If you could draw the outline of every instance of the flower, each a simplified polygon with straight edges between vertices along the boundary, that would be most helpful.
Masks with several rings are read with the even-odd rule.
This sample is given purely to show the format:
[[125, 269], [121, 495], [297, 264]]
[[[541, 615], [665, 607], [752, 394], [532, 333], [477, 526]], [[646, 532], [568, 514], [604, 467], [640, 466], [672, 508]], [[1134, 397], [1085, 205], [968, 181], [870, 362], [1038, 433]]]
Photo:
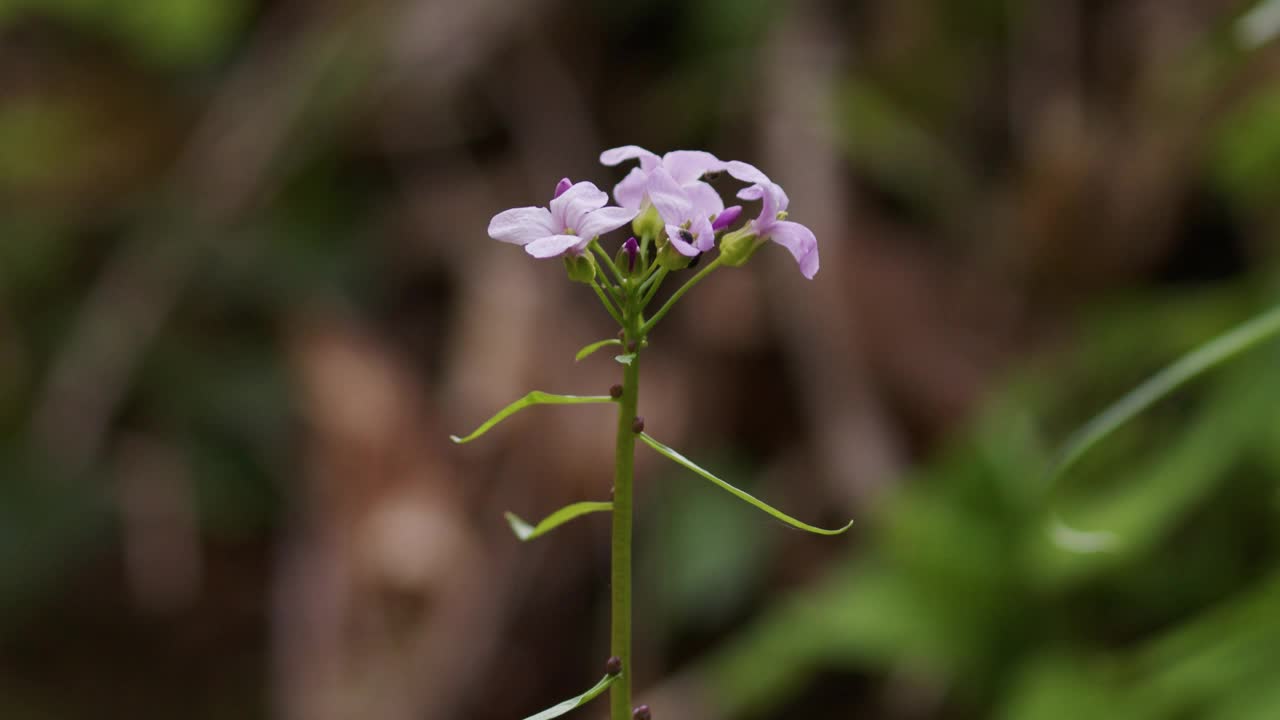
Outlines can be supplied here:
[[623, 226], [637, 215], [636, 210], [607, 206], [608, 196], [591, 182], [580, 182], [569, 186], [562, 191], [560, 187], [569, 181], [565, 179], [560, 181], [549, 207], [524, 207], [505, 210], [492, 218], [487, 233], [494, 239], [523, 246], [528, 254], [538, 258], [548, 258], [566, 255], [581, 255], [593, 238]]
[[[751, 184], [739, 192], [738, 197], [744, 200], [762, 200], [761, 214], [745, 226], [741, 231], [765, 240], [772, 240], [787, 249], [797, 261], [804, 276], [810, 280], [816, 275], [820, 266], [816, 238], [812, 231], [803, 225], [787, 220], [788, 197], [783, 189], [755, 167], [745, 162], [731, 161], [726, 164], [726, 169], [732, 177]], [[722, 253], [726, 250], [722, 242]]]
[[684, 257], [692, 257], [712, 249], [715, 244], [715, 235], [710, 219], [711, 214], [705, 204], [699, 204], [664, 167], [656, 167], [650, 175], [647, 194], [662, 220], [671, 244]]
[[707, 216], [715, 215], [725, 208], [719, 194], [707, 183], [700, 180], [704, 174], [724, 171], [725, 163], [712, 154], [704, 151], [677, 150], [669, 152], [661, 157], [643, 148], [631, 144], [603, 151], [600, 156], [601, 163], [607, 166], [615, 166], [628, 160], [639, 159], [640, 166], [633, 169], [614, 189], [614, 197], [620, 206], [640, 211], [645, 208], [653, 173], [660, 168], [666, 171], [684, 191], [700, 212], [705, 211]]

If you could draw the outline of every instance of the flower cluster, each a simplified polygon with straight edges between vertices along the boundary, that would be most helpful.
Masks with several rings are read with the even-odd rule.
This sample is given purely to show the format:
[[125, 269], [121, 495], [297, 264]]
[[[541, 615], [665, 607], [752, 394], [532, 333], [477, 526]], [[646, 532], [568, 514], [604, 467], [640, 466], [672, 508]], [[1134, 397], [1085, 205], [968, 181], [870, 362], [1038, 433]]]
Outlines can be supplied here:
[[[599, 161], [610, 167], [634, 160], [639, 162], [613, 189], [614, 206], [608, 205], [609, 197], [592, 183], [561, 180], [548, 207], [523, 207], [503, 211], [492, 219], [487, 232], [494, 239], [524, 246], [529, 255], [540, 258], [564, 257], [573, 277], [590, 282], [596, 265], [588, 249], [599, 237], [630, 223], [642, 242], [629, 241], [622, 249], [632, 270], [638, 253], [643, 254], [653, 242], [655, 263], [669, 270], [680, 269], [719, 244], [720, 262], [730, 266], [742, 266], [764, 242], [771, 240], [789, 250], [806, 278], [813, 278], [820, 267], [815, 235], [805, 226], [787, 219], [788, 195], [756, 167], [741, 161], [723, 161], [708, 152], [679, 150], [661, 156], [631, 144], [602, 152]], [[726, 207], [720, 195], [706, 180], [723, 172], [748, 185], [736, 194], [740, 200], [761, 202], [761, 213], [735, 230], [729, 229], [743, 213], [740, 205]]]

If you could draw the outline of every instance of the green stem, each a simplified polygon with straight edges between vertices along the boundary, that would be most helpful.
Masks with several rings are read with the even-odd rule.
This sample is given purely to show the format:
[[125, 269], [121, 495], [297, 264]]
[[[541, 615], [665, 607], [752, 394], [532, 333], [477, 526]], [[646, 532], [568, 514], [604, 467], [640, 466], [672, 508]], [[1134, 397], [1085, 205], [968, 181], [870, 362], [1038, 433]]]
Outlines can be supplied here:
[[661, 268], [646, 280], [640, 287], [639, 291], [642, 296], [640, 303], [641, 308], [645, 308], [655, 295], [669, 271], [665, 267]]
[[652, 329], [674, 306], [683, 295], [722, 264], [722, 257], [717, 257], [677, 290], [657, 312], [640, 329], [640, 336], [646, 336]]
[[603, 262], [611, 271], [615, 281], [620, 286], [625, 285], [624, 276], [611, 258], [598, 242], [598, 239], [593, 239], [589, 245], [590, 248], [597, 253]]
[[622, 660], [623, 673], [610, 690], [611, 720], [631, 720], [632, 641], [631, 634], [632, 594], [632, 542], [634, 458], [636, 434], [633, 424], [637, 416], [639, 381], [639, 345], [641, 341], [639, 309], [635, 301], [635, 295], [630, 295], [624, 310], [626, 338], [637, 344], [636, 358], [624, 368], [623, 393], [620, 400], [616, 440], [613, 510], [611, 571], [611, 609], [612, 613], [611, 654]]
[[606, 292], [600, 285], [597, 280], [593, 279], [590, 284], [595, 291], [604, 307], [618, 324], [625, 326], [625, 324], [622, 317], [614, 307], [612, 302], [609, 299]]

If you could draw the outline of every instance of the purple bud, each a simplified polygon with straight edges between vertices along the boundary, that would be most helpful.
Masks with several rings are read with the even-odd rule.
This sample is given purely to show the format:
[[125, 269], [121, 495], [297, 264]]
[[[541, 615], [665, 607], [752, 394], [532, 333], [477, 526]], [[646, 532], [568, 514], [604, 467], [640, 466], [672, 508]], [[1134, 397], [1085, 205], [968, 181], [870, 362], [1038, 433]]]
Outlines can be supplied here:
[[608, 675], [615, 676], [620, 674], [623, 670], [621, 657], [613, 656], [606, 661], [606, 672]]
[[633, 710], [633, 720], [651, 720], [652, 715], [649, 706], [645, 705], [640, 705]]
[[622, 250], [628, 255], [628, 267], [627, 269], [629, 273], [634, 271], [636, 258], [639, 251], [639, 244], [634, 236], [633, 236], [623, 243]]
[[614, 399], [620, 399], [624, 393], [624, 389], [622, 385], [619, 384], [615, 384], [610, 387], [609, 394]]
[[565, 177], [560, 180], [556, 186], [553, 196], [553, 199], [559, 197], [573, 185], [569, 178]]
[[643, 417], [638, 416], [633, 419], [632, 428], [633, 432], [637, 434], [642, 433], [645, 428], [645, 423]]
[[735, 205], [727, 208], [717, 215], [712, 225], [713, 230], [718, 231], [726, 228], [738, 219], [742, 212], [742, 206]]

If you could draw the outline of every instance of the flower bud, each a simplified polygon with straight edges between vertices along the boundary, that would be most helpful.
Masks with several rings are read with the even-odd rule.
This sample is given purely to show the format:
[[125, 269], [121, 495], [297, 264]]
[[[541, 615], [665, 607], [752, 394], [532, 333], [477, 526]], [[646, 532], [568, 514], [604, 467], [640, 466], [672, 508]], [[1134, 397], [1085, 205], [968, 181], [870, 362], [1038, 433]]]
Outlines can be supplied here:
[[619, 384], [615, 384], [610, 387], [609, 392], [610, 396], [614, 399], [619, 399], [623, 396], [624, 392], [623, 386]]
[[637, 256], [639, 252], [639, 244], [634, 236], [623, 243], [615, 259], [616, 264], [630, 274], [635, 272]]
[[727, 234], [722, 239], [720, 243], [720, 259], [725, 265], [739, 267], [746, 263], [762, 243], [761, 239], [752, 231], [750, 223], [748, 226]]
[[633, 418], [632, 429], [634, 433], [638, 434], [644, 431], [645, 425], [644, 418], [640, 416]]
[[596, 278], [596, 265], [593, 256], [588, 253], [578, 255], [565, 255], [564, 261], [569, 278], [574, 281], [589, 284]]
[[632, 229], [637, 236], [655, 238], [659, 236], [664, 230], [664, 223], [657, 210], [651, 204], [646, 210], [638, 215], [632, 222]]
[[558, 183], [554, 191], [553, 199], [559, 197], [572, 186], [573, 182], [567, 177], [563, 177]]
[[735, 205], [726, 208], [714, 217], [712, 227], [714, 231], [719, 231], [725, 229], [739, 218], [743, 209], [741, 205]]
[[607, 674], [611, 676], [620, 675], [623, 669], [621, 657], [613, 656], [607, 660], [605, 669]]
[[633, 710], [633, 720], [651, 720], [651, 712], [649, 706], [645, 705], [640, 705]]

